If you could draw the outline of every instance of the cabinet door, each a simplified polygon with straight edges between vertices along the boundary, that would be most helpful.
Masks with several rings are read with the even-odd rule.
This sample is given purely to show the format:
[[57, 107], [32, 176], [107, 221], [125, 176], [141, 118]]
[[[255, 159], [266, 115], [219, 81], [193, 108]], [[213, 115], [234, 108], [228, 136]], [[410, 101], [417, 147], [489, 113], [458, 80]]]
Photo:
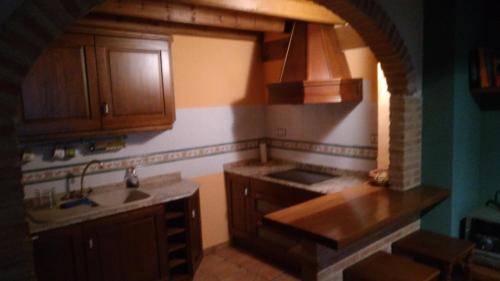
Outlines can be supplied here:
[[250, 213], [251, 209], [249, 197], [250, 193], [250, 183], [248, 179], [236, 175], [226, 174], [226, 183], [229, 213], [229, 227], [231, 234], [250, 236], [252, 231]]
[[45, 232], [33, 237], [35, 272], [36, 270], [37, 280], [42, 281], [64, 280], [67, 281], [82, 281], [86, 280], [85, 269], [83, 263], [83, 248], [81, 231], [81, 227], [77, 226], [72, 226], [64, 228]]
[[189, 216], [189, 240], [190, 258], [191, 270], [194, 275], [198, 267], [201, 262], [203, 255], [202, 243], [201, 224], [200, 209], [199, 194], [198, 190], [194, 195], [190, 197], [188, 202]]
[[107, 129], [133, 128], [138, 127], [171, 126], [175, 119], [173, 90], [171, 79], [170, 56], [170, 47], [168, 41], [123, 38], [113, 37], [97, 37], [96, 38], [96, 50], [98, 62], [99, 88], [103, 109], [103, 126]]
[[85, 225], [85, 233], [87, 248], [86, 253], [89, 281], [97, 280], [106, 281], [158, 281], [165, 275], [163, 268], [166, 260], [164, 238], [164, 228], [162, 220], [162, 208], [152, 207], [89, 223]]
[[22, 124], [20, 128], [20, 135], [25, 136], [52, 134], [61, 134], [99, 129], [101, 125], [100, 117], [94, 39], [89, 35], [65, 34], [41, 54], [29, 72], [22, 85], [22, 105], [21, 116]]

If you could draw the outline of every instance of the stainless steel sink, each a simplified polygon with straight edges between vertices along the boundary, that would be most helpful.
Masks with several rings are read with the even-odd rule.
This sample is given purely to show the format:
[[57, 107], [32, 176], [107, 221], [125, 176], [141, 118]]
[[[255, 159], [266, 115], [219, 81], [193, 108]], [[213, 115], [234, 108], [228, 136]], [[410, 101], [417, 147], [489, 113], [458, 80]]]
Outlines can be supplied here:
[[288, 181], [308, 185], [310, 185], [328, 180], [339, 176], [324, 173], [316, 172], [297, 168], [294, 169], [278, 172], [267, 174], [266, 176], [271, 178]]
[[150, 198], [149, 194], [142, 191], [137, 190], [133, 189], [122, 189], [120, 190], [105, 192], [89, 195], [89, 199], [96, 203], [100, 206], [110, 206], [129, 203], [144, 200]]

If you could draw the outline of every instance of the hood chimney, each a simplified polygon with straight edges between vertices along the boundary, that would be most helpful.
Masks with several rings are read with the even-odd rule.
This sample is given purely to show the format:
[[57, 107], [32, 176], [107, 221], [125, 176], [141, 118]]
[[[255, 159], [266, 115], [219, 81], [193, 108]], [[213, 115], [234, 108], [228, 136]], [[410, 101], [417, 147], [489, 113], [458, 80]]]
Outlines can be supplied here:
[[350, 73], [345, 55], [341, 49], [333, 26], [300, 22], [296, 22], [292, 30], [280, 78], [280, 83], [269, 84], [269, 104], [307, 104], [353, 102], [359, 102], [362, 98], [362, 79], [351, 79]]

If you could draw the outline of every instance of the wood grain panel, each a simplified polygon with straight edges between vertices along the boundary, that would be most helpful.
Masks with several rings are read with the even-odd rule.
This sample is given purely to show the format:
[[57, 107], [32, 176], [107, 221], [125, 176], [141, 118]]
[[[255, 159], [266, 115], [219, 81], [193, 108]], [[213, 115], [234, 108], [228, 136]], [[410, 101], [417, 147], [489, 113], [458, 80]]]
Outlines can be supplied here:
[[20, 134], [24, 136], [92, 130], [100, 128], [99, 100], [97, 86], [97, 79], [95, 53], [93, 45], [94, 41], [92, 36], [73, 34], [65, 34], [41, 54], [31, 69], [22, 85], [22, 119], [23, 123], [20, 129]]
[[258, 0], [250, 1], [218, 0], [177, 0], [177, 2], [202, 6], [211, 7], [258, 14], [303, 21], [332, 24], [344, 23], [344, 20], [325, 7], [317, 4], [312, 1], [294, 0]]
[[108, 53], [112, 96], [112, 102], [113, 114], [116, 116], [139, 115], [144, 114], [162, 114], [164, 109], [163, 102], [161, 71], [161, 51], [147, 51], [137, 52], [126, 50], [114, 49]]
[[86, 280], [85, 269], [83, 265], [84, 254], [82, 244], [81, 226], [71, 226], [42, 233], [33, 243], [34, 251], [34, 260], [37, 280], [44, 281], [62, 280], [71, 281], [82, 281]]
[[114, 1], [107, 1], [99, 5], [93, 9], [93, 13], [117, 16], [121, 16], [168, 22], [173, 22], [186, 24], [210, 26], [215, 27], [266, 32], [283, 32], [285, 25], [285, 20], [271, 17], [240, 12], [223, 10], [214, 8], [164, 2], [146, 1], [131, 0], [125, 1]]
[[96, 44], [101, 102], [109, 107], [109, 112], [103, 116], [103, 128], [108, 129], [130, 128], [157, 125], [171, 125], [175, 118], [170, 65], [170, 47], [168, 41], [96, 36]]
[[298, 235], [312, 239], [317, 242], [331, 247], [335, 249], [342, 249], [357, 241], [366, 235], [382, 229], [403, 218], [416, 214], [439, 203], [448, 197], [449, 191], [428, 187], [418, 187], [405, 192], [395, 191], [384, 188], [374, 187], [366, 183], [356, 187], [350, 188], [344, 191], [324, 196], [265, 216], [264, 222], [274, 226], [294, 232]]

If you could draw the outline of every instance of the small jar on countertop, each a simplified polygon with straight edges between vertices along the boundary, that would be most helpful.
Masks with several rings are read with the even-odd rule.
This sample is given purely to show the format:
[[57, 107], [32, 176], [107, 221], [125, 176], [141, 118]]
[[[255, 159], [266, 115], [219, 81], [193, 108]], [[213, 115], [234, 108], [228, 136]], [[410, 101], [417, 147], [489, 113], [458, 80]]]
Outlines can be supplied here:
[[129, 167], [126, 169], [125, 178], [126, 186], [129, 188], [135, 188], [139, 187], [139, 178], [137, 174], [136, 173], [136, 168], [134, 167]]

